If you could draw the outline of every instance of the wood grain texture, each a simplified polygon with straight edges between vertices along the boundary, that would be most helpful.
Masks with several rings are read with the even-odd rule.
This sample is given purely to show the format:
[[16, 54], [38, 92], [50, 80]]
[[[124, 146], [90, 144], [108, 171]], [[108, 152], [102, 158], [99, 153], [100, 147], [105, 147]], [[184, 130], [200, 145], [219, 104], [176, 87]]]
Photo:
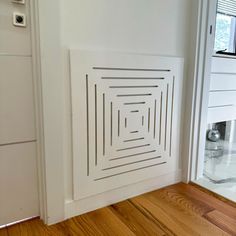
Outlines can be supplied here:
[[[187, 193], [187, 194], [191, 195], [200, 200], [206, 205], [210, 206], [215, 209], [221, 212], [225, 212], [227, 216], [228, 215], [234, 219], [236, 219], [236, 203], [233, 203], [233, 202], [226, 199], [201, 187], [191, 186], [193, 185], [180, 184], [184, 189]], [[179, 187], [179, 185], [176, 186]]]
[[0, 230], [0, 236], [7, 236], [8, 234], [7, 233], [7, 229], [5, 228], [1, 229]]
[[46, 226], [38, 219], [31, 220], [0, 230], [0, 236], [64, 236], [91, 235], [97, 236], [110, 235], [114, 236], [119, 235], [131, 236], [134, 235], [161, 236], [168, 235], [191, 236], [200, 235], [207, 236], [230, 235], [236, 236], [236, 208], [232, 205], [222, 201], [194, 186], [181, 183], [174, 185], [124, 201], [105, 208], [100, 209], [80, 216], [69, 219], [61, 223], [50, 226]]
[[232, 235], [236, 236], [236, 220], [235, 220], [224, 214], [216, 210], [210, 212], [205, 216], [209, 221], [213, 223], [226, 232], [227, 232], [231, 235]]
[[[167, 217], [171, 218], [171, 220], [177, 224], [179, 229], [184, 230], [184, 235], [199, 235], [199, 232], [204, 232], [208, 235], [225, 235], [224, 232], [214, 225], [209, 223], [209, 222], [195, 212], [196, 207], [188, 203], [185, 198], [180, 197], [182, 196], [171, 197], [167, 196], [166, 191], [162, 191], [154, 194], [148, 194], [144, 196], [136, 198], [136, 202], [147, 209], [152, 211], [156, 218], [159, 216], [159, 220], [160, 220], [166, 225], [168, 224]], [[163, 219], [154, 211], [162, 212], [164, 219]], [[172, 232], [176, 234], [176, 226], [171, 228]], [[143, 199], [145, 199], [145, 203], [143, 203]], [[151, 203], [151, 206], [147, 205]]]
[[135, 235], [162, 235], [166, 235], [165, 231], [164, 230], [166, 229], [162, 229], [162, 226], [158, 224], [151, 219], [144, 215], [143, 214], [131, 201], [126, 201], [113, 205], [110, 207], [116, 216], [126, 224]]

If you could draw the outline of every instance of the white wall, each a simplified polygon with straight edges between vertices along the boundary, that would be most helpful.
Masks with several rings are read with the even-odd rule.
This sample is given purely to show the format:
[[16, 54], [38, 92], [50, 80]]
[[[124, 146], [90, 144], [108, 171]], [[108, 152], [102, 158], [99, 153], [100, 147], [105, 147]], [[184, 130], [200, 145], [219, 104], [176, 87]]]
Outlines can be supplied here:
[[[71, 110], [70, 91], [69, 58], [68, 52], [69, 48], [107, 50], [151, 54], [183, 57], [188, 61], [188, 52], [190, 40], [189, 34], [191, 17], [192, 5], [197, 0], [86, 0], [63, 0], [57, 1], [39, 0], [40, 26], [42, 71], [42, 75], [44, 106], [44, 116], [46, 123], [46, 141], [50, 141], [54, 144], [50, 146], [46, 146], [46, 169], [51, 180], [48, 187], [49, 195], [56, 196], [56, 192], [61, 194], [60, 189], [65, 188], [65, 195], [66, 200], [72, 199], [72, 153], [71, 130]], [[49, 223], [55, 222], [59, 219], [54, 215], [48, 209]], [[60, 174], [61, 170], [60, 161], [64, 158], [64, 172]], [[55, 191], [52, 191], [52, 182], [56, 182], [55, 177], [58, 176], [58, 182], [54, 187]], [[51, 196], [49, 205], [56, 207], [56, 203], [54, 204]], [[58, 161], [57, 165], [53, 169], [53, 162]], [[60, 180], [64, 174], [64, 185]], [[64, 197], [59, 194], [56, 199]], [[54, 171], [56, 173], [54, 177], [51, 176]], [[63, 208], [60, 208], [60, 212], [63, 213]], [[61, 54], [57, 51], [61, 49]], [[60, 59], [62, 59], [62, 68], [61, 63]]]
[[61, 33], [61, 37], [64, 56], [64, 69], [66, 97], [66, 111], [65, 142], [65, 176], [66, 198], [71, 200], [72, 192], [72, 168], [71, 145], [70, 101], [69, 86], [69, 64], [68, 49], [73, 48], [120, 51], [127, 52], [144, 53], [162, 55], [175, 56], [187, 58], [188, 52], [189, 34], [191, 11], [192, 0], [147, 0], [101, 0], [97, 1], [91, 0], [71, 0], [70, 4], [65, 0], [61, 0], [61, 7], [62, 24]]
[[109, 49], [122, 51], [169, 55], [176, 56], [186, 56], [188, 38], [187, 36], [190, 16], [189, 12], [191, 0], [130, 0], [100, 0], [96, 1], [92, 0], [72, 0], [70, 1], [62, 0], [61, 12], [62, 20], [62, 42], [65, 47], [75, 46], [80, 48]]

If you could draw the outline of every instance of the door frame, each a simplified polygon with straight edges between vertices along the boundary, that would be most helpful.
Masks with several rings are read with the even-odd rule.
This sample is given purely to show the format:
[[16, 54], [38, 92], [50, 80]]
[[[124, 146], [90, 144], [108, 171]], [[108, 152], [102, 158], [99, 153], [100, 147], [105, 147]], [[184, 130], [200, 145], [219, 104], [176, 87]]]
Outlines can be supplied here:
[[40, 48], [40, 40], [39, 27], [38, 4], [38, 0], [29, 0], [30, 10], [31, 32], [32, 59], [32, 63], [34, 94], [35, 117], [36, 135], [36, 141], [37, 139], [36, 146], [37, 165], [38, 183], [39, 205], [39, 213], [40, 219], [47, 223], [47, 218], [46, 195], [46, 177], [45, 172], [44, 149], [44, 131], [43, 133], [44, 127], [43, 120], [42, 85], [41, 77]]
[[197, 37], [197, 46], [195, 56], [195, 60], [191, 63], [194, 63], [194, 70], [192, 92], [186, 99], [191, 101], [190, 107], [186, 108], [190, 110], [190, 115], [187, 121], [189, 125], [189, 129], [187, 132], [188, 141], [184, 142], [183, 150], [186, 154], [186, 171], [184, 171], [183, 180], [187, 182], [193, 181], [199, 178], [203, 175], [204, 159], [205, 141], [207, 122], [208, 99], [209, 99], [208, 93], [210, 86], [210, 81], [211, 61], [213, 53], [214, 39], [215, 26], [216, 14], [217, 0], [200, 0], [199, 3], [198, 22]]
[[64, 138], [64, 121], [62, 114], [64, 107], [63, 95], [64, 88], [60, 34], [60, 1], [36, 0], [29, 0], [30, 4], [30, 15], [32, 27], [31, 33], [32, 41], [32, 59], [35, 102], [36, 124], [37, 150], [37, 161], [38, 177], [40, 218], [47, 224], [53, 224], [64, 220], [65, 216], [64, 175], [63, 171], [64, 157], [65, 157], [63, 144]]

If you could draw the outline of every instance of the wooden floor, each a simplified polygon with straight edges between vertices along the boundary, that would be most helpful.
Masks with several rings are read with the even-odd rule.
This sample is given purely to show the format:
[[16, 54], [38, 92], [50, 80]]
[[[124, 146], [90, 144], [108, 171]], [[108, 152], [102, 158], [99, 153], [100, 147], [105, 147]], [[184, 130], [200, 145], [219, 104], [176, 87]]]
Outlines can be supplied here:
[[231, 235], [236, 235], [236, 208], [233, 204], [228, 204], [214, 197], [194, 186], [181, 183], [160, 190], [145, 194], [123, 202], [77, 217], [73, 218], [61, 223], [49, 227], [44, 225], [40, 220], [36, 219], [6, 228], [0, 231], [0, 236], [15, 236], [54, 235], [58, 236], [62, 235], [113, 235], [111, 236], [120, 235], [124, 236], [131, 235], [174, 235], [187, 236], [202, 235], [206, 236]]

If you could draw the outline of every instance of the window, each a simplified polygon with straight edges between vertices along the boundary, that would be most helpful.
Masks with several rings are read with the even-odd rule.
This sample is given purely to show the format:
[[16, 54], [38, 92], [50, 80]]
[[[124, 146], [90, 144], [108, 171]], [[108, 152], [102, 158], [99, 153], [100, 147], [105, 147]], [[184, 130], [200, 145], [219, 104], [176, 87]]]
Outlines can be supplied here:
[[218, 0], [217, 16], [216, 21], [215, 43], [214, 48], [216, 52], [221, 51], [221, 53], [229, 54], [232, 53], [236, 55], [236, 0]]

